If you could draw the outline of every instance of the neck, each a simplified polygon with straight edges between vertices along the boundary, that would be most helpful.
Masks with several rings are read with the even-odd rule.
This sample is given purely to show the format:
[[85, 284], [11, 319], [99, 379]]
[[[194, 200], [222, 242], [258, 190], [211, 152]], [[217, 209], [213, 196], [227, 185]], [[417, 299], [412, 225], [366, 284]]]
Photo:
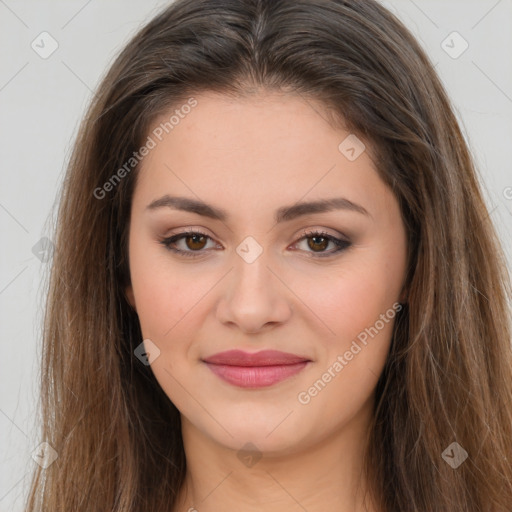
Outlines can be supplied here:
[[330, 509], [342, 512], [377, 512], [377, 508], [372, 504], [363, 473], [363, 460], [371, 408], [371, 403], [360, 414], [341, 430], [312, 444], [298, 442], [293, 452], [283, 453], [258, 453], [244, 457], [242, 453], [217, 443], [198, 429], [182, 416], [182, 431], [187, 463], [187, 473], [174, 512], [212, 512], [220, 510], [237, 510], [241, 512], [261, 511], [263, 506], [266, 512], [283, 512], [303, 510], [318, 512]]

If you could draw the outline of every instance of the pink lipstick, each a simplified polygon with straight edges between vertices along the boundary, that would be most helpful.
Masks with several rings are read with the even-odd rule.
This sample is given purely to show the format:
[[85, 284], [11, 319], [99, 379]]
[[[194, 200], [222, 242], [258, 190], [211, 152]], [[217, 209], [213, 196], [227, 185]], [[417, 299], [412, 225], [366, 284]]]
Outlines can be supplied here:
[[267, 387], [282, 381], [300, 372], [310, 360], [308, 358], [288, 353], [272, 350], [266, 350], [255, 353], [250, 353], [237, 350], [232, 350], [216, 354], [203, 360], [213, 373], [225, 381], [238, 387], [249, 388]]

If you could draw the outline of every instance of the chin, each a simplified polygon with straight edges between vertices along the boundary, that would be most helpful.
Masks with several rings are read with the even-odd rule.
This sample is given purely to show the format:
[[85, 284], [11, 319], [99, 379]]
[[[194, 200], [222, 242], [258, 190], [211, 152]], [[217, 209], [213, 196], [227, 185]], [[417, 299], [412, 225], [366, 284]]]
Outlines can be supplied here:
[[261, 453], [268, 457], [283, 455], [287, 455], [296, 451], [302, 443], [296, 432], [283, 431], [283, 435], [272, 434], [268, 436], [259, 430], [245, 426], [239, 426], [241, 428], [232, 430], [233, 438], [227, 435], [216, 441], [234, 450], [240, 455], [240, 452], [253, 451]]
[[289, 453], [294, 451], [303, 444], [307, 429], [303, 421], [297, 424], [298, 416], [296, 411], [282, 407], [278, 409], [279, 413], [253, 407], [250, 414], [225, 415], [227, 428], [232, 437], [223, 430], [215, 434], [223, 433], [215, 440], [235, 450], [239, 450], [248, 443], [255, 445], [258, 450], [267, 454]]

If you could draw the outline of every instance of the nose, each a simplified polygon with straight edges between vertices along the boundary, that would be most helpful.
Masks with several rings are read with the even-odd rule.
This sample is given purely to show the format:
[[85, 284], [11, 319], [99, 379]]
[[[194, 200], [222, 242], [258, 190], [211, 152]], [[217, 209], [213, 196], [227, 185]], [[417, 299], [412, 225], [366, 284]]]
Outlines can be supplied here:
[[217, 305], [217, 319], [222, 323], [237, 327], [245, 333], [256, 333], [287, 321], [290, 317], [292, 309], [289, 301], [290, 291], [276, 275], [280, 273], [271, 267], [264, 251], [256, 260], [250, 263], [237, 255], [235, 257], [234, 270], [228, 274], [221, 290], [222, 296]]

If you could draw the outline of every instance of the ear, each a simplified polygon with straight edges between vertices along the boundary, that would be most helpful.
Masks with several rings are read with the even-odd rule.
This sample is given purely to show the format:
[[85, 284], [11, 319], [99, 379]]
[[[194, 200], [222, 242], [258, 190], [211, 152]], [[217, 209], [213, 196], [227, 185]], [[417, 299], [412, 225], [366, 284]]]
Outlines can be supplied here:
[[134, 297], [133, 288], [131, 284], [126, 286], [125, 291], [125, 296], [127, 300], [134, 310], [136, 311], [135, 299]]

